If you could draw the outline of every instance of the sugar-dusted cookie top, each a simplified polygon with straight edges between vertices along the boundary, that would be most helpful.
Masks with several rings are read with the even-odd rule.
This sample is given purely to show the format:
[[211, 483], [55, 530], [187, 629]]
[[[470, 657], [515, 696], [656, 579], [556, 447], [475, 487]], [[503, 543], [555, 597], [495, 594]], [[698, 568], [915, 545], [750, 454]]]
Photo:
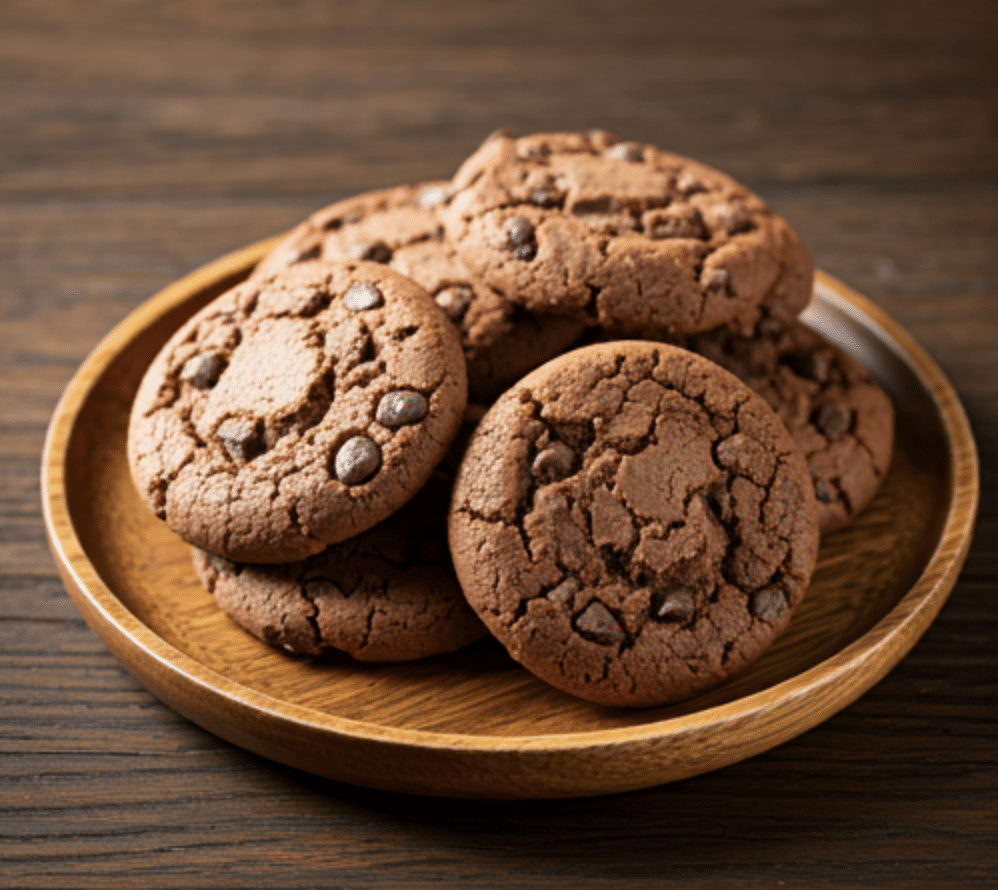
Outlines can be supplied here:
[[813, 265], [797, 235], [756, 196], [726, 175], [694, 161], [643, 144], [620, 141], [602, 130], [585, 133], [540, 134], [516, 139], [500, 134], [490, 137], [461, 167], [452, 181], [452, 195], [440, 212], [449, 238], [461, 259], [481, 280], [507, 298], [537, 312], [561, 312], [622, 334], [645, 336], [696, 333], [727, 323], [746, 333], [764, 316], [783, 322], [795, 317], [810, 300]]
[[750, 665], [786, 626], [808, 587], [818, 549], [818, 523], [813, 489], [806, 465], [780, 420], [761, 398], [725, 370], [686, 350], [645, 341], [619, 341], [580, 348], [546, 363], [504, 394], [481, 420], [461, 464], [451, 504], [449, 535], [456, 570], [468, 601], [513, 657], [538, 676], [566, 692], [603, 704], [647, 706], [683, 700], [719, 683]]
[[469, 271], [445, 238], [437, 210], [449, 195], [449, 184], [442, 181], [367, 192], [342, 200], [317, 211], [288, 234], [258, 266], [253, 276], [264, 277], [294, 264], [320, 259], [347, 261], [366, 260], [382, 263], [408, 276], [428, 291], [459, 331], [468, 365], [469, 391], [478, 398], [491, 399], [525, 373], [572, 345], [582, 332], [585, 325], [569, 316], [531, 313], [490, 288]]
[[362, 661], [402, 661], [457, 650], [488, 633], [466, 602], [454, 573], [447, 546], [446, 525], [450, 479], [436, 471], [425, 487], [400, 510], [367, 531], [330, 547], [302, 561], [277, 565], [238, 564], [195, 548], [192, 558], [200, 579], [221, 607], [236, 623], [266, 643], [298, 655], [312, 655], [334, 648]]
[[141, 383], [133, 405], [128, 435], [128, 456], [134, 482], [154, 512], [189, 543], [238, 562], [284, 562], [301, 559], [368, 528], [399, 508], [422, 487], [456, 435], [466, 401], [465, 363], [456, 331], [426, 292], [409, 279], [378, 263], [314, 263], [295, 265], [277, 276], [250, 279], [216, 299], [183, 325], [157, 355]]

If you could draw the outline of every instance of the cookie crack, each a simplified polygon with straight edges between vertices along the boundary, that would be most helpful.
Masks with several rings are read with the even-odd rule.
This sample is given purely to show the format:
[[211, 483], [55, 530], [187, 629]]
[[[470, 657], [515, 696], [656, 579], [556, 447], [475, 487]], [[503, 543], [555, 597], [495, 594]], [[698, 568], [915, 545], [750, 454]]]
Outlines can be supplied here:
[[250, 320], [255, 312], [259, 302], [259, 298], [261, 291], [261, 287], [252, 291], [246, 302], [241, 308], [241, 310], [244, 320]]
[[599, 316], [598, 301], [602, 288], [587, 282], [586, 286], [589, 294], [587, 302], [582, 311], [590, 321], [594, 322], [598, 321]]
[[[300, 582], [298, 586], [300, 595], [303, 600], [309, 604], [310, 608], [305, 616], [312, 630], [313, 638], [315, 646], [320, 649], [325, 645], [318, 621], [319, 607], [316, 601], [308, 592], [304, 583]], [[282, 630], [283, 628], [285, 616], [282, 616]]]
[[841, 483], [841, 477], [837, 476], [829, 479], [835, 490], [836, 496], [848, 515], [852, 515], [852, 507], [851, 500]]
[[[364, 633], [358, 646], [358, 651], [363, 651], [369, 644], [373, 631], [374, 620], [376, 615], [384, 612], [375, 605], [372, 605], [368, 611], [366, 616]], [[386, 579], [381, 584], [381, 589], [379, 595], [382, 600], [386, 599], [389, 583]]]
[[309, 387], [301, 405], [297, 410], [276, 417], [270, 429], [265, 432], [269, 448], [286, 435], [293, 432], [303, 437], [308, 431], [322, 422], [335, 400], [335, 366], [330, 364]]
[[[291, 525], [297, 534], [304, 538], [320, 543], [326, 543], [305, 528], [302, 523], [299, 515], [297, 503], [293, 502], [288, 507], [287, 514]], [[279, 486], [276, 485], [271, 497], [271, 502], [275, 501], [279, 494]]]
[[878, 462], [871, 447], [870, 447], [865, 439], [851, 430], [848, 434], [867, 455], [871, 469], [877, 478], [883, 477], [884, 470], [878, 466]]

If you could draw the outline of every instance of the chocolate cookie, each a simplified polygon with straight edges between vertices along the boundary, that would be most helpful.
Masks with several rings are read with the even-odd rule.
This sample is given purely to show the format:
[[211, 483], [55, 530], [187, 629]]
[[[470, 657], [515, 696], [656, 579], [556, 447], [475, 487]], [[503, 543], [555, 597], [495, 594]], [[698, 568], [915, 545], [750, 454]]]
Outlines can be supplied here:
[[813, 265], [797, 235], [756, 196], [726, 175], [696, 162], [639, 143], [623, 142], [600, 130], [585, 134], [543, 134], [514, 139], [501, 134], [492, 137], [462, 165], [452, 181], [453, 195], [440, 213], [450, 240], [469, 269], [497, 292], [535, 312], [560, 312], [624, 335], [653, 336], [702, 332], [727, 323], [746, 333], [764, 316], [783, 322], [792, 319], [806, 306], [811, 294]]
[[436, 209], [449, 195], [449, 183], [431, 182], [416, 186], [404, 186], [365, 193], [336, 203], [318, 211], [289, 234], [257, 267], [254, 276], [267, 276], [294, 264], [315, 259], [368, 260], [383, 263], [413, 279], [430, 293], [459, 330], [468, 365], [469, 392], [477, 398], [490, 400], [528, 371], [568, 348], [584, 330], [581, 322], [565, 316], [529, 313], [488, 287], [471, 274], [444, 237]]
[[155, 513], [189, 543], [236, 561], [264, 563], [296, 561], [371, 527], [400, 507], [424, 485], [457, 432], [466, 400], [465, 364], [456, 332], [433, 300], [413, 281], [380, 264], [316, 262], [294, 266], [277, 276], [248, 281], [217, 298], [178, 330], [151, 364], [135, 397], [128, 435], [128, 454], [134, 482]]
[[715, 364], [677, 347], [643, 341], [622, 341], [585, 347], [550, 361], [501, 396], [478, 426], [462, 462], [451, 503], [449, 534], [455, 567], [466, 597], [492, 632], [526, 668], [558, 688], [596, 703], [648, 707], [685, 699], [719, 683], [750, 665], [786, 626], [805, 593], [817, 556], [818, 528], [814, 494], [806, 464], [782, 423], [760, 396]]
[[723, 329], [690, 337], [681, 344], [729, 370], [762, 396], [781, 418], [805, 456], [814, 482], [821, 533], [825, 534], [843, 527], [868, 504], [878, 489], [890, 463], [894, 432], [894, 411], [889, 397], [874, 381], [868, 370], [803, 323], [795, 322], [783, 330], [763, 330], [750, 339]]
[[281, 565], [237, 564], [195, 548], [193, 562], [201, 580], [220, 606], [236, 623], [266, 643], [295, 654], [313, 655], [327, 649], [341, 650], [362, 661], [402, 661], [457, 650], [488, 633], [464, 599], [451, 564], [446, 541], [446, 518], [450, 487], [448, 477], [436, 472], [424, 488], [397, 513], [360, 535], [334, 545], [303, 561]]

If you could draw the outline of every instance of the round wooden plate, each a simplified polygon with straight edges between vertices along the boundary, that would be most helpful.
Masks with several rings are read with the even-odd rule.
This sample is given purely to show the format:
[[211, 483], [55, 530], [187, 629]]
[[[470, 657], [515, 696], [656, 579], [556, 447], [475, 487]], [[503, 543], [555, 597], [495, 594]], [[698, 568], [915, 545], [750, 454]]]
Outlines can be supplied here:
[[969, 546], [977, 506], [978, 466], [972, 435], [957, 397], [943, 374], [902, 328], [858, 294], [820, 273], [805, 320], [871, 368], [897, 408], [897, 441], [892, 466], [875, 501], [850, 526], [824, 540], [810, 592], [786, 633], [748, 673], [682, 706], [623, 711], [576, 700], [534, 679], [488, 640], [459, 653], [401, 665], [358, 664], [346, 658], [294, 659], [267, 647], [233, 625], [196, 580], [188, 547], [147, 511], [131, 484], [124, 450], [130, 404], [145, 369], [166, 338], [193, 312], [244, 277], [277, 239], [232, 253], [170, 286], [133, 312], [99, 344], [68, 385], [50, 424], [42, 464], [43, 505], [50, 544], [68, 591], [84, 617], [124, 666], [171, 709], [236, 745], [312, 773], [365, 786], [427, 795], [494, 798], [572, 797], [633, 790], [692, 776], [756, 755], [815, 726], [859, 697], [897, 664], [931, 623], [953, 586]]

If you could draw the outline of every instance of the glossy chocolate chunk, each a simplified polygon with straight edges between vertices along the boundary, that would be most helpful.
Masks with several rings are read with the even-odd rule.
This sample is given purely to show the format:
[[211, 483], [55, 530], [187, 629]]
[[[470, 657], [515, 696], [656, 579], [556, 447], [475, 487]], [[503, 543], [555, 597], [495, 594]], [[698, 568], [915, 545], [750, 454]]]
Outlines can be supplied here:
[[351, 285], [344, 294], [343, 303], [350, 311], [362, 311], [380, 306], [383, 300], [381, 292], [375, 284], [370, 282], [358, 282]]
[[381, 460], [381, 454], [378, 445], [372, 440], [364, 436], [356, 436], [347, 440], [336, 454], [334, 466], [337, 479], [347, 485], [357, 485], [367, 481], [376, 473], [380, 466]]
[[380, 401], [376, 413], [376, 418], [378, 422], [387, 427], [394, 429], [407, 425], [417, 423], [425, 417], [429, 407], [427, 399], [420, 393], [409, 390], [398, 390], [387, 393]]

